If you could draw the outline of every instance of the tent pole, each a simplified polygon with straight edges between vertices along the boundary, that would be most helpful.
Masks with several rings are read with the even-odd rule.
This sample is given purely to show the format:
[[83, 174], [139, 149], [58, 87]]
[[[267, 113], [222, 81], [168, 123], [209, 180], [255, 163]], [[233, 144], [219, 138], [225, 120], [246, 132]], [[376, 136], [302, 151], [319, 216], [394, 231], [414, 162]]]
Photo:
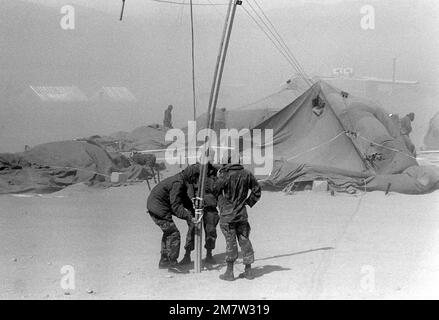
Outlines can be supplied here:
[[125, 5], [125, 0], [122, 0], [122, 7], [120, 17], [120, 21], [122, 21], [124, 13]]
[[226, 57], [230, 40], [232, 29], [236, 12], [236, 7], [242, 3], [242, 1], [236, 0], [233, 6], [233, 7], [230, 20], [229, 28], [227, 33], [225, 46], [218, 77], [217, 86], [214, 99], [209, 121], [209, 127], [211, 130], [214, 126], [215, 115], [218, 99], [220, 88], [222, 78], [225, 62]]
[[194, 41], [195, 43], [194, 36], [194, 25], [193, 6], [193, 2], [194, 1], [190, 0], [190, 11], [191, 31], [191, 50], [192, 70], [192, 81], [193, 101], [193, 120], [196, 121], [196, 97], [195, 78], [195, 54]]
[[[224, 26], [221, 43], [217, 60], [209, 101], [208, 111], [207, 128], [212, 130], [217, 99], [225, 61], [227, 50], [232, 28], [237, 5], [242, 3], [240, 0], [230, 0], [229, 3]], [[202, 163], [200, 175], [200, 179], [197, 198], [201, 199], [199, 206], [195, 208], [196, 213], [196, 217], [199, 221], [195, 226], [195, 261], [194, 265], [196, 274], [201, 272], [202, 242], [202, 218], [203, 214], [202, 201], [204, 197], [208, 163], [206, 158], [209, 154], [209, 149], [210, 137], [206, 137], [205, 144], [207, 146]]]

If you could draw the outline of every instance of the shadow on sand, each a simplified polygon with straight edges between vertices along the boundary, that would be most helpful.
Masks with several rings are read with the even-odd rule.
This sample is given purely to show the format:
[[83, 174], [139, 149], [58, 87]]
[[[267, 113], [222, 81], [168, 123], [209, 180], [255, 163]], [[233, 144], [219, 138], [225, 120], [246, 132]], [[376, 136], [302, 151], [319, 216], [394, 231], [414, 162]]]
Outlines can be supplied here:
[[283, 254], [274, 256], [256, 259], [254, 260], [256, 261], [260, 261], [267, 260], [284, 257], [292, 256], [310, 253], [318, 251], [323, 251], [332, 250], [335, 248], [331, 247], [324, 247], [320, 248], [312, 249], [301, 251], [295, 252], [287, 254]]
[[[256, 259], [254, 261], [261, 261], [279, 258], [298, 255], [306, 254], [314, 252], [321, 251], [333, 250], [333, 247], [323, 247], [321, 248], [311, 249], [284, 254], [267, 257]], [[277, 265], [265, 265], [263, 266], [258, 266], [253, 268], [255, 277], [256, 278], [263, 276], [263, 275], [278, 271], [290, 270], [289, 268], [285, 268], [281, 266]], [[225, 258], [226, 254], [225, 253], [221, 253], [214, 255], [214, 259], [216, 260], [217, 264], [206, 264], [203, 258], [202, 266], [208, 270], [219, 270], [226, 266]], [[194, 267], [193, 261], [191, 264], [187, 266], [190, 270]], [[242, 256], [240, 252], [238, 259], [242, 259]]]
[[279, 271], [283, 271], [292, 270], [289, 268], [285, 268], [281, 266], [277, 265], [263, 265], [265, 266], [260, 266], [253, 268], [253, 274], [255, 278], [258, 278], [270, 273]]

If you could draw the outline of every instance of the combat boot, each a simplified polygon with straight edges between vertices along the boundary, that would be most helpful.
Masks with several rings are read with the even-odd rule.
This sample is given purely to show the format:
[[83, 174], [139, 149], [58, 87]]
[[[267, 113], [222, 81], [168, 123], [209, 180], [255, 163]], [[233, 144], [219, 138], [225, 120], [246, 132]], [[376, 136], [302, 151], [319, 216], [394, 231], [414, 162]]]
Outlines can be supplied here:
[[251, 268], [251, 266], [252, 265], [248, 264], [246, 265], [245, 266], [245, 271], [243, 273], [239, 274], [239, 278], [244, 278], [248, 280], [253, 280], [255, 277]]
[[191, 263], [191, 253], [190, 251], [186, 251], [186, 252], [183, 258], [179, 263], [180, 266], [187, 265]]
[[212, 255], [212, 251], [211, 249], [207, 249], [206, 258], [205, 257], [205, 262], [209, 264], [216, 264], [216, 260], [214, 259]]
[[159, 269], [167, 269], [169, 267], [170, 263], [170, 262], [167, 256], [166, 255], [162, 255], [160, 260], [159, 263]]
[[180, 274], [184, 274], [189, 273], [189, 271], [182, 268], [177, 262], [178, 261], [171, 261], [168, 268], [168, 271], [173, 273]]
[[223, 274], [218, 277], [222, 280], [229, 281], [233, 281], [235, 280], [233, 270], [233, 262], [228, 262], [227, 264], [227, 268], [224, 274]]

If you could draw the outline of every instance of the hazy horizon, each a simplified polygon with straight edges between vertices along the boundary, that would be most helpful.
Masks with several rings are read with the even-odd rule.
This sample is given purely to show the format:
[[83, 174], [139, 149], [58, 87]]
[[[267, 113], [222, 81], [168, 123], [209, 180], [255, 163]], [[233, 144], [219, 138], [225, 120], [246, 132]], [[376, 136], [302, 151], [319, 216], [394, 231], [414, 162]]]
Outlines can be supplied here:
[[[2, 72], [0, 96], [0, 152], [23, 150], [24, 144], [33, 145], [49, 141], [68, 139], [96, 134], [108, 134], [121, 130], [130, 131], [137, 126], [162, 122], [164, 108], [169, 104], [175, 105], [174, 118], [176, 125], [183, 126], [192, 116], [192, 108], [189, 7], [144, 0], [127, 0], [124, 22], [118, 20], [122, 1], [96, 0], [1, 0], [4, 9], [0, 12], [0, 46], [2, 50], [0, 65]], [[356, 76], [390, 79], [392, 75], [392, 58], [397, 57], [397, 78], [403, 80], [415, 80], [432, 92], [437, 92], [439, 73], [439, 46], [436, 40], [439, 36], [439, 5], [437, 1], [403, 0], [356, 1], [352, 0], [308, 1], [269, 0], [259, 2], [307, 73], [311, 75], [329, 75], [335, 67], [352, 67]], [[279, 90], [284, 82], [296, 72], [240, 7], [237, 13], [218, 106], [233, 109], [252, 102]], [[83, 108], [67, 112], [30, 108], [12, 103], [30, 85], [76, 85], [90, 96], [101, 86], [126, 86], [139, 98], [139, 105], [131, 109], [112, 110], [103, 108], [89, 111]], [[225, 6], [196, 6], [195, 11], [197, 104], [199, 114], [206, 110], [212, 75], [219, 44]], [[413, 100], [398, 98], [386, 100], [384, 107], [402, 112], [414, 107], [421, 115], [415, 128], [417, 144], [421, 141], [428, 120], [436, 110], [434, 95], [422, 93], [413, 93]], [[61, 17], [60, 6], [71, 3], [76, 9], [76, 29], [67, 31], [62, 30], [59, 24]], [[372, 3], [376, 9], [376, 29], [365, 31], [360, 28], [361, 6]], [[226, 0], [209, 0], [214, 3], [226, 3]]]

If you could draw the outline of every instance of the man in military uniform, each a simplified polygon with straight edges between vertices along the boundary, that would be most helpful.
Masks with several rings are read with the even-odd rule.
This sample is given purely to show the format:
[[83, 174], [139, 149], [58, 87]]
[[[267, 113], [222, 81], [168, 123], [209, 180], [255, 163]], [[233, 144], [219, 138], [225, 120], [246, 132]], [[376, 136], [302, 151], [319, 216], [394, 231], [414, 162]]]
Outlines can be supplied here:
[[225, 129], [226, 129], [226, 108], [222, 108], [220, 109], [219, 109], [215, 117], [214, 126], [214, 130], [219, 137], [220, 134], [220, 130]]
[[173, 106], [171, 105], [170, 104], [166, 110], [165, 109], [163, 124], [164, 128], [171, 129], [173, 128], [172, 121], [172, 114]]
[[154, 222], [163, 232], [161, 244], [161, 258], [159, 264], [159, 268], [168, 268], [169, 272], [180, 273], [187, 273], [180, 267], [177, 262], [180, 250], [180, 233], [172, 218], [173, 215], [185, 220], [193, 222], [194, 209], [191, 200], [188, 195], [187, 185], [197, 183], [200, 173], [199, 165], [194, 165], [188, 167], [181, 172], [164, 180], [154, 187], [149, 196], [147, 202], [147, 209], [149, 214]]
[[[206, 257], [205, 262], [209, 264], [215, 264], [216, 262], [213, 257], [212, 252], [215, 247], [217, 236], [216, 228], [219, 221], [219, 217], [217, 209], [217, 199], [212, 193], [216, 179], [217, 169], [209, 163], [205, 188], [204, 203], [203, 223], [205, 234], [205, 241]], [[179, 265], [186, 265], [191, 263], [191, 253], [194, 249], [195, 245], [195, 224], [188, 220], [188, 230], [185, 247], [186, 252], [184, 258], [180, 261]], [[197, 194], [197, 185], [191, 184], [193, 185], [188, 186], [188, 193], [191, 198], [195, 197]]]
[[[226, 255], [227, 269], [224, 274], [220, 275], [220, 279], [228, 281], [234, 281], [234, 276], [233, 269], [234, 263], [238, 257], [238, 251], [237, 240], [243, 254], [243, 262], [245, 265], [245, 271], [238, 276], [250, 280], [255, 278], [252, 272], [251, 265], [254, 261], [254, 251], [249, 237], [251, 229], [248, 220], [248, 216], [246, 206], [253, 207], [261, 196], [261, 188], [252, 173], [244, 169], [242, 165], [238, 164], [231, 164], [229, 159], [229, 163], [220, 169], [214, 193], [218, 196], [218, 205], [220, 216], [220, 228], [226, 239]], [[248, 195], [249, 190], [252, 192]]]
[[415, 118], [415, 114], [413, 113], [409, 113], [401, 119], [401, 135], [409, 151], [416, 157], [416, 149], [409, 136], [412, 131], [412, 127], [411, 123], [413, 122]]

